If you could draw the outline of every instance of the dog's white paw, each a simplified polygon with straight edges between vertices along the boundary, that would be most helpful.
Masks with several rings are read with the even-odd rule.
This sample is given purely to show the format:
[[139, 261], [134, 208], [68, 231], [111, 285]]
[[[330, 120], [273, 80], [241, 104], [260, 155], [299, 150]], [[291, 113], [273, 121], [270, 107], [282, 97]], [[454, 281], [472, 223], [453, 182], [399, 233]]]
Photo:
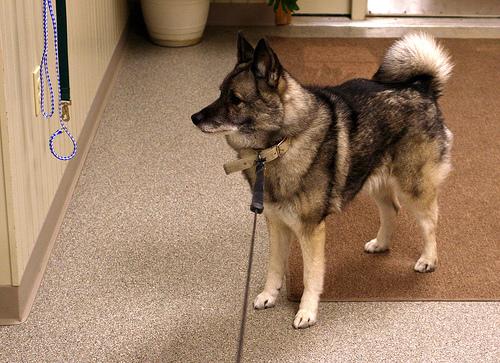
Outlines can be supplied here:
[[414, 267], [414, 270], [421, 273], [432, 272], [434, 271], [437, 265], [437, 259], [435, 258], [428, 258], [423, 256], [419, 258]]
[[265, 291], [262, 291], [255, 299], [253, 305], [255, 309], [260, 310], [274, 307], [276, 302], [277, 296], [272, 294]]
[[299, 329], [307, 328], [313, 325], [317, 322], [317, 311], [313, 311], [308, 309], [300, 309], [295, 316], [293, 324], [294, 328]]
[[366, 243], [364, 247], [365, 252], [372, 253], [378, 253], [386, 251], [389, 249], [387, 245], [388, 244], [383, 244], [379, 243], [377, 239], [375, 238]]

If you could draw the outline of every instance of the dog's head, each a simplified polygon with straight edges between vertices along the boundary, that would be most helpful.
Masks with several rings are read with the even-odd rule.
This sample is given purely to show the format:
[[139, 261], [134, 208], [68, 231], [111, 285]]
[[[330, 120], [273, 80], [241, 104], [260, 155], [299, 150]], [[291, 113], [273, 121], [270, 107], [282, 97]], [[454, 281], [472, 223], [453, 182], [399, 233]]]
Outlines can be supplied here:
[[280, 130], [284, 115], [282, 101], [280, 95], [284, 86], [283, 69], [277, 57], [265, 39], [261, 39], [254, 49], [246, 39], [239, 32], [237, 44], [237, 62], [234, 68], [225, 78], [220, 86], [220, 97], [211, 104], [191, 116], [193, 123], [205, 133], [217, 133], [221, 132], [233, 134], [238, 134], [238, 137], [249, 140], [263, 139], [269, 136], [279, 137]]

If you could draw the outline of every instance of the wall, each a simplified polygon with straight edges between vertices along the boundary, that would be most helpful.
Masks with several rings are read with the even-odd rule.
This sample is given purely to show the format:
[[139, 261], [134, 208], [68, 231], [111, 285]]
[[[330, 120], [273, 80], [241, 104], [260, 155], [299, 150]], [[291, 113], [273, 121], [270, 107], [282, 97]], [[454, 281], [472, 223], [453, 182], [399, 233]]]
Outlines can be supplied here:
[[[351, 9], [351, 0], [299, 0], [298, 3], [300, 9], [296, 14], [349, 14]], [[251, 3], [267, 3], [267, 0], [211, 0], [211, 2], [216, 3], [236, 3], [240, 4]]]
[[211, 0], [211, 2], [216, 3], [265, 3], [268, 1], [264, 0]]
[[[49, 136], [58, 126], [57, 117], [47, 121], [35, 116], [33, 96], [32, 72], [39, 63], [42, 43], [40, 1], [24, 0], [1, 0], [0, 5], [0, 45], [4, 58], [4, 100], [6, 120], [2, 119], [2, 143], [5, 173], [12, 286], [18, 286], [67, 164], [53, 158], [48, 151], [47, 142]], [[127, 0], [72, 0], [67, 3], [69, 60], [72, 101], [70, 128], [75, 136], [79, 135], [102, 77], [125, 26], [127, 18]], [[66, 140], [55, 145], [63, 152], [70, 151], [70, 144]]]

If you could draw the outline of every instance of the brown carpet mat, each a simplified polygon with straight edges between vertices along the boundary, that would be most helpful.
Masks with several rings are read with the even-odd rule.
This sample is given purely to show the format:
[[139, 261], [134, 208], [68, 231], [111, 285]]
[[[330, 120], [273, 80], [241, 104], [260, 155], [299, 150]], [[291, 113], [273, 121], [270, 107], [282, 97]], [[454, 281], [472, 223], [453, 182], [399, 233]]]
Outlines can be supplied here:
[[[500, 149], [500, 40], [472, 39], [443, 39], [442, 43], [449, 51], [455, 64], [453, 75], [445, 90], [445, 95], [439, 100], [447, 124], [455, 136], [452, 155], [454, 169], [443, 186], [440, 197], [440, 219], [437, 233], [438, 239], [439, 265], [434, 273], [420, 274], [413, 271], [413, 266], [420, 254], [423, 241], [413, 218], [403, 210], [398, 217], [391, 251], [378, 255], [363, 253], [364, 243], [376, 236], [379, 224], [375, 203], [366, 195], [360, 194], [343, 214], [329, 217], [327, 222], [326, 273], [323, 301], [461, 300], [500, 300], [500, 212]], [[355, 77], [370, 78], [376, 70], [380, 60], [393, 39], [334, 39], [272, 38], [271, 42], [285, 67], [301, 82], [325, 85], [334, 85]], [[302, 290], [302, 260], [298, 244], [294, 243], [290, 257], [287, 287], [290, 300], [299, 300]]]

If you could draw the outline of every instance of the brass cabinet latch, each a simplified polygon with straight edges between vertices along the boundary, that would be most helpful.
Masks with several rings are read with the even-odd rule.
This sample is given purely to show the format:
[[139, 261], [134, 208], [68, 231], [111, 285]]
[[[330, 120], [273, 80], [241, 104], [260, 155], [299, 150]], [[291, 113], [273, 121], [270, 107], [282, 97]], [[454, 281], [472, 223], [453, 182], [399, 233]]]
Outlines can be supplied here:
[[71, 105], [71, 101], [62, 101], [62, 119], [64, 122], [68, 122], [70, 121], [70, 117], [69, 106]]

